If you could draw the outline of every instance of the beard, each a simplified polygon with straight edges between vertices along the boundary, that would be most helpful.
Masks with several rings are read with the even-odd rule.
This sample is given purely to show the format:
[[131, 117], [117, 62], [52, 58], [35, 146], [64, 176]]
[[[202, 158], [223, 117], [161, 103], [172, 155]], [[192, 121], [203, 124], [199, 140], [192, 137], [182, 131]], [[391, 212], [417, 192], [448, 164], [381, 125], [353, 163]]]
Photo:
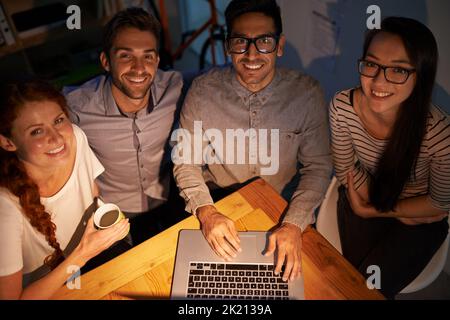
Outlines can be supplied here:
[[[150, 74], [146, 73], [145, 74], [139, 75], [139, 77], [143, 77], [150, 78], [144, 81], [148, 82], [145, 86], [138, 88], [136, 88], [128, 84], [124, 81], [122, 81], [119, 77], [115, 76], [112, 76], [112, 79], [113, 83], [123, 94], [132, 99], [143, 99], [147, 94], [149, 90], [153, 80]], [[126, 74], [123, 76], [137, 76], [134, 74]]]

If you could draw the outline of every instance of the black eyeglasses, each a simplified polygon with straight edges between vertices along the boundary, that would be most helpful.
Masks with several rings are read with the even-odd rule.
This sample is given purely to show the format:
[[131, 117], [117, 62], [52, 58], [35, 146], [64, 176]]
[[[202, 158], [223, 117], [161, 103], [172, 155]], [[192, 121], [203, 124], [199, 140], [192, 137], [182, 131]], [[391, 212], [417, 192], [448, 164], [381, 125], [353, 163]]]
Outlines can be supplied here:
[[274, 52], [277, 47], [279, 39], [279, 36], [271, 35], [263, 35], [256, 38], [251, 38], [232, 36], [227, 39], [227, 45], [229, 53], [239, 54], [243, 54], [249, 50], [250, 44], [254, 43], [257, 51], [264, 54], [268, 54]]
[[408, 79], [410, 75], [416, 71], [415, 69], [408, 69], [400, 67], [389, 67], [380, 65], [374, 62], [369, 61], [361, 59], [358, 62], [358, 69], [360, 74], [365, 77], [374, 78], [378, 76], [380, 70], [383, 70], [386, 81], [396, 84], [404, 84]]

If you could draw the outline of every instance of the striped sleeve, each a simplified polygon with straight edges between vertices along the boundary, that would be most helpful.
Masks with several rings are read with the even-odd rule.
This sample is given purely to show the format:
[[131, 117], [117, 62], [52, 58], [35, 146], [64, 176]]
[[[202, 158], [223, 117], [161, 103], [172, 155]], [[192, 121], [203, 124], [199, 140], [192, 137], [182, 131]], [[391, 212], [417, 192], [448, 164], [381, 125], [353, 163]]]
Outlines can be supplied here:
[[428, 149], [431, 161], [429, 188], [429, 195], [432, 205], [436, 208], [450, 212], [450, 118], [442, 111], [437, 108], [434, 109], [432, 122], [429, 126], [426, 139], [427, 139]]
[[[346, 96], [342, 93], [338, 93], [331, 102], [329, 108], [329, 118], [331, 133], [331, 145], [336, 176], [341, 184], [347, 186], [347, 173], [352, 169], [356, 188], [359, 189], [367, 180], [369, 175], [363, 166], [357, 160], [355, 163], [355, 151], [352, 137], [346, 121], [348, 121], [348, 117], [355, 117], [356, 114], [349, 113], [346, 109], [350, 106], [350, 102]], [[346, 117], [340, 114], [346, 112]]]

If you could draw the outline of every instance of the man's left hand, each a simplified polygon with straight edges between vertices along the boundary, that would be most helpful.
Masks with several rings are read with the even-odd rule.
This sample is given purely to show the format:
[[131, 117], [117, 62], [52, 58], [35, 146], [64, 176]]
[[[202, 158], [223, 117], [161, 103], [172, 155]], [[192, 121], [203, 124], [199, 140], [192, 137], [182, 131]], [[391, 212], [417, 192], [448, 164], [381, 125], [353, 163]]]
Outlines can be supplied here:
[[285, 267], [283, 274], [283, 281], [292, 281], [299, 277], [301, 272], [301, 257], [302, 235], [301, 229], [295, 225], [287, 223], [285, 223], [275, 230], [269, 237], [269, 242], [265, 254], [267, 256], [272, 255], [277, 248], [277, 254], [276, 263], [274, 271], [275, 275], [277, 275], [281, 272], [283, 264]]

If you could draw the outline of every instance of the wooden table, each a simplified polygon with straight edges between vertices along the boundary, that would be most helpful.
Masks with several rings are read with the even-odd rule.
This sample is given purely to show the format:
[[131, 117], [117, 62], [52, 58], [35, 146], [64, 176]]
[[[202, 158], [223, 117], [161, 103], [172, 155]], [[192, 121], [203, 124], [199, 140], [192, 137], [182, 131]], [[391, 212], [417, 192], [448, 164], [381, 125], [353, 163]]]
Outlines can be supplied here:
[[[182, 229], [199, 229], [200, 225], [195, 217], [191, 216], [103, 265], [81, 276], [81, 289], [75, 289], [71, 290], [64, 286], [55, 294], [54, 299], [167, 299], [170, 294], [171, 283], [178, 236], [178, 232]], [[362, 275], [333, 248], [315, 229], [309, 227], [303, 234], [302, 257], [302, 268], [304, 276], [305, 295], [306, 299], [385, 299], [377, 290], [369, 290]], [[239, 231], [262, 231], [269, 230], [275, 225], [287, 204], [269, 184], [260, 179], [249, 184], [238, 191], [216, 203], [218, 210], [234, 220]]]

